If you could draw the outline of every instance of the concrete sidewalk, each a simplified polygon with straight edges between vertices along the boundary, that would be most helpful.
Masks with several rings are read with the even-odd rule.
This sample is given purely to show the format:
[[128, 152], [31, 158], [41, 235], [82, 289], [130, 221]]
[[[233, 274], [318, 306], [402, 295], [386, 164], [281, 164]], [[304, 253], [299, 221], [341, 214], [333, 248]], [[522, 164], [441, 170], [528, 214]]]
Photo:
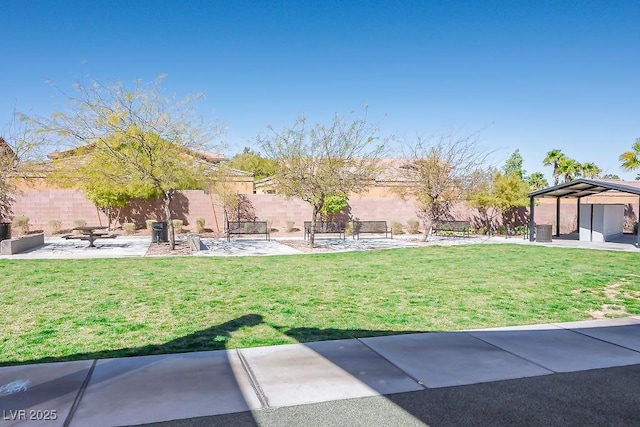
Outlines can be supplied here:
[[[206, 352], [0, 367], [0, 425], [38, 425], [104, 426], [129, 425], [177, 420], [166, 425], [206, 425], [218, 423], [232, 425], [260, 424], [327, 425], [330, 414], [346, 413], [343, 425], [361, 421], [390, 425], [422, 425], [416, 414], [426, 408], [438, 412], [432, 401], [439, 395], [443, 404], [454, 405], [444, 398], [460, 387], [474, 386], [484, 394], [510, 387], [496, 381], [524, 379], [540, 389], [531, 399], [542, 398], [546, 378], [558, 378], [559, 383], [568, 383], [564, 376], [606, 368], [640, 365], [640, 317], [441, 333], [424, 333]], [[419, 399], [414, 407], [397, 403]], [[628, 408], [632, 416], [638, 411], [637, 405]], [[606, 381], [606, 374], [598, 373], [600, 381]], [[420, 402], [421, 395], [433, 400]], [[599, 390], [593, 389], [594, 399]], [[621, 381], [626, 376], [618, 373]]]

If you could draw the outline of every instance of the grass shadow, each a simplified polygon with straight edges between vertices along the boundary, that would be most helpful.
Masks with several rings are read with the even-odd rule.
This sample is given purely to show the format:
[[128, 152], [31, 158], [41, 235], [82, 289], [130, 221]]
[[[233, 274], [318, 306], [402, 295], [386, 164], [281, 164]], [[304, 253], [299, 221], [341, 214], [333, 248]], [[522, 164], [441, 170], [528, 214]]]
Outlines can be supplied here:
[[227, 348], [226, 344], [232, 332], [245, 327], [254, 327], [264, 322], [262, 316], [257, 314], [247, 314], [218, 325], [183, 336], [162, 344], [131, 347], [109, 350], [104, 350], [93, 352], [77, 353], [59, 357], [47, 357], [17, 362], [13, 361], [0, 362], [0, 367], [42, 363], [47, 363], [93, 359], [105, 359], [125, 357], [181, 353], [204, 351], [223, 350]]

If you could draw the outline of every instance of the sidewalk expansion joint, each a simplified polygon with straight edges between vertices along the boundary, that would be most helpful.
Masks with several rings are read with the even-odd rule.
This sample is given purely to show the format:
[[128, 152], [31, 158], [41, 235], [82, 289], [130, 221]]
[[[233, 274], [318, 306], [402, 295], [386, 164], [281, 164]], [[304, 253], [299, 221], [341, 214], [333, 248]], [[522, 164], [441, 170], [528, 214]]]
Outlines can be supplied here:
[[500, 347], [500, 346], [494, 344], [476, 336], [475, 336], [468, 332], [464, 331], [463, 333], [469, 336], [489, 345], [499, 350], [512, 355], [515, 357], [519, 358], [546, 370], [553, 374], [556, 374], [560, 372], [555, 371], [548, 367], [529, 359]]
[[85, 379], [82, 384], [80, 388], [65, 420], [62, 427], [68, 427], [70, 424], [74, 415], [87, 388], [93, 373], [98, 360], [94, 359]]
[[[619, 347], [628, 350], [638, 353], [640, 353], [637, 349], [632, 348], [624, 346], [624, 345], [605, 340], [605, 339], [600, 338], [589, 335], [574, 329], [564, 327], [559, 323], [554, 325], [558, 326], [564, 330], [568, 331], [573, 332], [582, 336], [596, 340], [605, 343]], [[631, 326], [633, 325], [628, 325]]]
[[251, 385], [255, 393], [258, 398], [263, 409], [267, 409], [270, 407], [269, 404], [268, 399], [261, 387], [256, 377], [244, 356], [241, 352], [240, 349], [236, 349], [236, 352], [239, 358], [243, 368], [247, 374]]
[[419, 385], [425, 389], [429, 388], [421, 381], [412, 375], [407, 372], [387, 358], [375, 350], [375, 349], [368, 345], [359, 338], [354, 339], [360, 343], [379, 356], [397, 369], [409, 378], [416, 382]]

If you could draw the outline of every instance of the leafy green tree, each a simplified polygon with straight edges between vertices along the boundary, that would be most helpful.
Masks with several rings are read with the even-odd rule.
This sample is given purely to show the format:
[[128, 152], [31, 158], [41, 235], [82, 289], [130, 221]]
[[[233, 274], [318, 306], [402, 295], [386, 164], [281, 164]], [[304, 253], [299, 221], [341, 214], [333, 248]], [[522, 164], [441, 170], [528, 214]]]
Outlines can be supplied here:
[[514, 175], [520, 178], [520, 179], [524, 179], [526, 175], [526, 171], [523, 169], [523, 165], [524, 159], [517, 148], [514, 153], [507, 159], [503, 168], [503, 173], [507, 176]]
[[545, 177], [543, 173], [539, 172], [535, 172], [528, 176], [525, 180], [528, 184], [531, 190], [534, 191], [539, 190], [545, 188], [549, 186], [549, 184]]
[[315, 225], [331, 197], [340, 197], [363, 191], [374, 181], [378, 171], [378, 160], [383, 148], [383, 144], [376, 145], [377, 138], [377, 129], [368, 125], [365, 119], [348, 120], [336, 115], [330, 125], [317, 124], [309, 127], [305, 118], [298, 119], [293, 126], [278, 132], [269, 126], [269, 133], [260, 135], [257, 138], [268, 158], [272, 159], [278, 166], [274, 174], [274, 181], [279, 193], [289, 197], [299, 198], [312, 205], [310, 244], [313, 248], [315, 241]]
[[348, 206], [348, 195], [327, 195], [325, 198], [325, 202], [323, 207], [320, 211], [320, 215], [324, 220], [328, 220], [331, 216], [341, 212]]
[[226, 165], [231, 168], [253, 173], [255, 178], [257, 180], [273, 176], [275, 173], [277, 165], [272, 159], [266, 158], [255, 152], [246, 146], [242, 153], [238, 153], [230, 160], [226, 162]]
[[553, 166], [554, 185], [558, 185], [560, 173], [559, 168], [560, 162], [566, 157], [560, 149], [554, 149], [549, 151], [543, 161], [543, 166]]
[[620, 177], [616, 174], [606, 174], [601, 178], [605, 179], [618, 180], [620, 180]]
[[600, 175], [602, 171], [601, 170], [595, 163], [591, 162], [581, 163], [581, 174], [583, 177], [592, 179], [596, 178]]
[[631, 150], [625, 152], [618, 157], [621, 162], [622, 169], [627, 171], [636, 169], [640, 167], [640, 138], [638, 138], [633, 145]]
[[127, 196], [146, 198], [161, 196], [169, 229], [170, 249], [175, 249], [175, 236], [172, 219], [171, 202], [176, 192], [182, 189], [199, 188], [204, 172], [198, 160], [198, 155], [211, 141], [210, 129], [203, 125], [191, 106], [196, 97], [177, 100], [165, 98], [161, 93], [161, 78], [151, 83], [136, 82], [131, 90], [120, 83], [106, 86], [94, 80], [89, 86], [79, 82], [75, 86], [76, 96], [66, 96], [71, 108], [71, 113], [55, 113], [50, 120], [39, 120], [43, 132], [64, 142], [72, 141], [85, 146], [92, 166], [99, 165], [104, 172], [104, 181], [98, 184], [99, 176], [79, 174], [78, 179], [87, 181], [84, 188], [96, 190], [104, 196], [104, 189], [111, 185]]
[[490, 181], [486, 181], [480, 187], [479, 191], [474, 192], [469, 201], [472, 206], [476, 207], [483, 216], [488, 230], [493, 229], [493, 222], [498, 213], [502, 213], [504, 218], [513, 225], [515, 208], [524, 207], [529, 204], [528, 193], [530, 190], [529, 185], [515, 174], [505, 175], [499, 172], [494, 172]]

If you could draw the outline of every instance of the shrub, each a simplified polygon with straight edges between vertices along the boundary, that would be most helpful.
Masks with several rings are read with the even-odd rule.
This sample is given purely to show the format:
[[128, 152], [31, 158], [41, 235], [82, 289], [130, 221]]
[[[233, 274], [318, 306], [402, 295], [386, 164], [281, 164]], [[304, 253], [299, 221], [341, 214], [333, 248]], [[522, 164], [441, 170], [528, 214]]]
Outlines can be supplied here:
[[14, 218], [14, 225], [16, 228], [20, 228], [22, 234], [28, 234], [29, 232], [29, 219], [27, 216], [23, 215], [19, 215]]
[[393, 221], [391, 224], [392, 233], [395, 235], [398, 235], [403, 234], [403, 224], [397, 221]]
[[291, 231], [292, 233], [294, 228], [295, 222], [295, 221], [288, 220], [285, 224], [286, 224], [286, 231], [290, 233]]
[[152, 219], [148, 219], [145, 221], [146, 229], [148, 230], [152, 230], [153, 223], [158, 221]]
[[205, 218], [197, 218], [196, 221], [196, 232], [199, 233], [203, 233], [205, 229]]
[[131, 235], [135, 233], [136, 231], [136, 227], [135, 223], [130, 222], [126, 222], [122, 224], [122, 228], [124, 232], [128, 235]]
[[348, 221], [345, 225], [345, 236], [348, 235], [353, 235], [354, 229], [353, 225], [353, 221]]
[[183, 224], [184, 224], [183, 220], [176, 219], [172, 220], [172, 221], [175, 233], [179, 233], [178, 234], [182, 233]]
[[411, 219], [407, 221], [408, 229], [408, 233], [411, 234], [419, 234], [419, 225], [420, 225], [419, 221], [414, 219]]
[[61, 232], [62, 228], [62, 221], [60, 220], [50, 220], [49, 223], [49, 227], [52, 234], [58, 234]]
[[[73, 224], [74, 228], [78, 227], [82, 227], [86, 226], [86, 221], [82, 219], [77, 219], [73, 221]], [[76, 234], [80, 234], [80, 231], [76, 230]]]
[[526, 235], [528, 232], [528, 226], [522, 225], [518, 226], [516, 226], [514, 230], [516, 235]]
[[507, 233], [507, 227], [503, 225], [500, 225], [498, 229], [498, 234], [502, 235], [506, 235]]

